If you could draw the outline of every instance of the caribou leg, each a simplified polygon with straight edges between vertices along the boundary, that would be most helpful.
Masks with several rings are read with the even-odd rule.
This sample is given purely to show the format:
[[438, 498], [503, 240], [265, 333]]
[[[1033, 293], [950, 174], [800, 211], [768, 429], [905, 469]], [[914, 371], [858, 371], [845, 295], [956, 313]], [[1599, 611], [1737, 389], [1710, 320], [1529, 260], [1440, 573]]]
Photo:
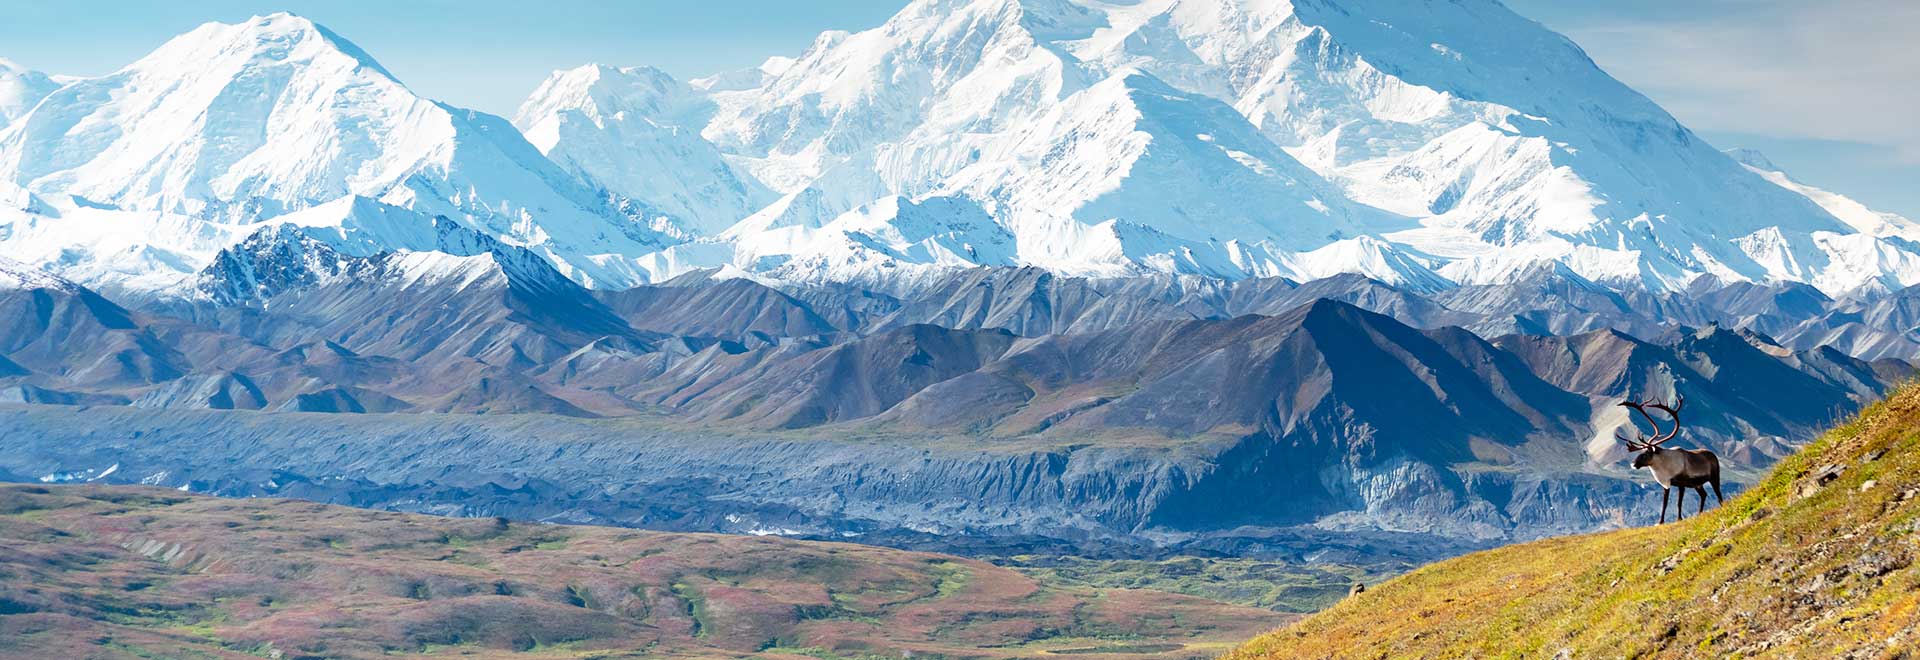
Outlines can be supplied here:
[[1697, 514], [1704, 513], [1706, 491], [1704, 487], [1700, 486], [1696, 486], [1694, 489], [1696, 492], [1699, 503]]
[[1668, 506], [1671, 495], [1671, 488], [1663, 488], [1663, 500], [1662, 509], [1660, 513], [1660, 524], [1664, 524]]
[[1685, 487], [1673, 488], [1676, 494], [1675, 517], [1677, 523], [1684, 519], [1684, 495], [1686, 491]]
[[1716, 497], [1716, 506], [1724, 504], [1724, 499], [1722, 495], [1719, 481], [1716, 479], [1710, 482], [1713, 488], [1714, 493]]

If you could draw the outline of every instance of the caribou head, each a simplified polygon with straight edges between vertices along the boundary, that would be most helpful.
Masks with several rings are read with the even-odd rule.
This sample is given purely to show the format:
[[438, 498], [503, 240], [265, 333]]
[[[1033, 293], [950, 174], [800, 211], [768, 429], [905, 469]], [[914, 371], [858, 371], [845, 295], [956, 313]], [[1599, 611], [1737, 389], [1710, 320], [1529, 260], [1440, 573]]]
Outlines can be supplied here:
[[[1720, 472], [1718, 458], [1712, 451], [1668, 448], [1661, 446], [1676, 437], [1681, 429], [1681, 411], [1685, 402], [1684, 397], [1678, 397], [1672, 407], [1653, 399], [1642, 401], [1627, 400], [1617, 405], [1635, 410], [1654, 429], [1652, 438], [1642, 434], [1633, 440], [1617, 433], [1615, 437], [1636, 454], [1632, 464], [1635, 469], [1649, 469], [1663, 489], [1663, 500], [1660, 522], [1664, 524], [1668, 500], [1674, 489], [1679, 488], [1679, 502], [1676, 506], [1676, 520], [1683, 516], [1684, 494], [1689, 487], [1696, 492], [1700, 500], [1699, 511], [1705, 511], [1705, 485], [1712, 485], [1717, 502], [1723, 502], [1720, 484]], [[1671, 428], [1664, 432], [1649, 409], [1661, 411], [1670, 418]]]

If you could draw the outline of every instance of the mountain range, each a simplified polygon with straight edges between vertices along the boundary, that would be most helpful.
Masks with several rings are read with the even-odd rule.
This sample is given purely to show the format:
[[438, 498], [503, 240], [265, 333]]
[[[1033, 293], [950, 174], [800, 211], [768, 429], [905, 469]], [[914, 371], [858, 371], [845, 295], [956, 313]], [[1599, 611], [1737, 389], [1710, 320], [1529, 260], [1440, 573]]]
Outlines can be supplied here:
[[[478, 240], [470, 257], [418, 252], [352, 258], [305, 239], [232, 252], [229, 298], [127, 308], [81, 285], [23, 268], [1, 299], [1, 397], [26, 405], [0, 406], [0, 430], [18, 440], [0, 455], [0, 480], [141, 482], [215, 494], [291, 496], [391, 509], [701, 531], [779, 534], [951, 551], [1015, 554], [1043, 550], [1119, 556], [1196, 552], [1301, 558], [1331, 551], [1355, 561], [1422, 561], [1491, 543], [1621, 525], [1653, 514], [1631, 506], [1648, 492], [1624, 467], [1613, 433], [1632, 424], [1619, 398], [1686, 394], [1689, 441], [1725, 456], [1733, 489], [1799, 445], [1822, 425], [1880, 396], [1915, 371], [1901, 358], [1859, 359], [1829, 345], [1795, 349], [1759, 331], [1709, 322], [1697, 327], [1662, 325], [1624, 306], [1558, 333], [1477, 334], [1457, 322], [1500, 326], [1538, 314], [1473, 312], [1354, 275], [1324, 280], [1078, 280], [1035, 269], [965, 270], [912, 299], [843, 286], [779, 290], [744, 279], [697, 275], [616, 292], [587, 291], [527, 251]], [[1763, 320], [1825, 309], [1817, 292], [1734, 288], [1701, 297], [1731, 315]], [[286, 288], [271, 264], [324, 263], [334, 274]], [[1563, 289], [1540, 288], [1542, 310], [1564, 306]], [[1606, 326], [1618, 319], [1655, 330], [1644, 338]], [[1693, 297], [1639, 301], [1653, 309]]]
[[579, 285], [615, 291], [709, 269], [766, 283], [851, 283], [900, 294], [964, 268], [1029, 266], [1078, 277], [1165, 275], [1310, 280], [1351, 272], [1418, 291], [1505, 283], [1547, 262], [1614, 290], [1684, 291], [1698, 281], [1810, 284], [1832, 298], [1886, 295], [1920, 278], [1914, 223], [1796, 181], [1751, 152], [1722, 153], [1592, 63], [1573, 43], [1491, 0], [1415, 3], [1306, 0], [1160, 0], [1125, 5], [1057, 0], [917, 0], [873, 30], [823, 34], [803, 54], [688, 82], [649, 68], [594, 65], [558, 72], [532, 92], [512, 121], [422, 98], [352, 42], [303, 17], [281, 14], [197, 28], [108, 76], [74, 79], [0, 68], [1, 254], [114, 295], [187, 299], [224, 249], [294, 232], [350, 255], [460, 249], [437, 241], [432, 220], [533, 253]]

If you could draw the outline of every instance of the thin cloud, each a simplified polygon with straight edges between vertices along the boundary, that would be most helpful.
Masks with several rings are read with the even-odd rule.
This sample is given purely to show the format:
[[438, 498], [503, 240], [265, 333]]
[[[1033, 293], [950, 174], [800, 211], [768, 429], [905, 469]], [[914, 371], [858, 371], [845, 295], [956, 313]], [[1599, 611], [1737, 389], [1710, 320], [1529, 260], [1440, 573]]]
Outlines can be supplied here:
[[1693, 5], [1683, 15], [1607, 21], [1572, 27], [1567, 32], [1617, 77], [1651, 95], [1683, 121], [1698, 128], [1782, 137], [1852, 142], [1887, 147], [1902, 163], [1920, 163], [1920, 58], [1911, 44], [1920, 33], [1920, 4], [1906, 0], [1841, 0], [1819, 3], [1772, 0], [1721, 0]]

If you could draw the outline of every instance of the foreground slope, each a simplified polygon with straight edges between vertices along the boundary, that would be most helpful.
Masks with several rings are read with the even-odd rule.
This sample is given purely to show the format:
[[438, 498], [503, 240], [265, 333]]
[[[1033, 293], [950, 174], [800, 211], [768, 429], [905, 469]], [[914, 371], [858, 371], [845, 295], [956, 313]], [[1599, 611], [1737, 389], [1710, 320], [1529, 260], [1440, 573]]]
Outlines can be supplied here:
[[1203, 657], [1287, 615], [1158, 592], [1059, 587], [972, 560], [862, 546], [735, 536], [670, 534], [382, 513], [289, 500], [226, 500], [145, 488], [4, 486], [0, 496], [0, 657], [255, 657], [496, 656], [518, 651], [539, 657], [1027, 657], [1053, 650], [1100, 657]]
[[1920, 385], [1910, 385], [1840, 426], [1796, 456], [1781, 462], [1769, 479], [1722, 507], [1681, 523], [1543, 541], [1465, 556], [1411, 573], [1295, 625], [1260, 638], [1226, 656], [1231, 659], [1331, 657], [1754, 657], [1908, 657], [1920, 644], [1920, 570], [1912, 567], [1920, 536]]

